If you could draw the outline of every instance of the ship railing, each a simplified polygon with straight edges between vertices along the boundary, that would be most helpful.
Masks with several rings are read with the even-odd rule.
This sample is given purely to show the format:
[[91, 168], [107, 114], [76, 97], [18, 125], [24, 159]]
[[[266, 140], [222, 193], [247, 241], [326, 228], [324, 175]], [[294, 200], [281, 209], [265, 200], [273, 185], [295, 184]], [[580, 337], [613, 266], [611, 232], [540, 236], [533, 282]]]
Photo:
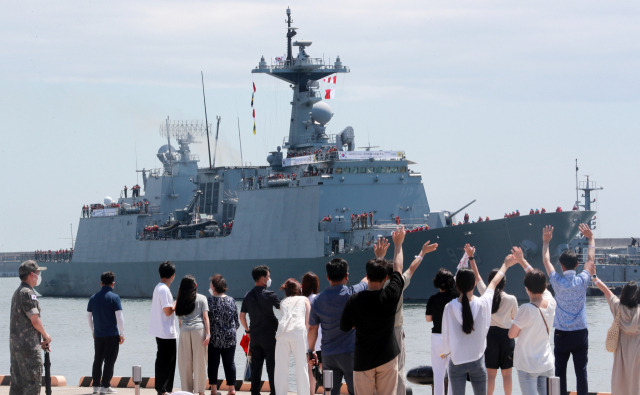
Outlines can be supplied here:
[[281, 62], [271, 63], [270, 68], [273, 69], [288, 69], [292, 67], [299, 66], [310, 66], [308, 65], [316, 66], [320, 66], [321, 69], [334, 69], [335, 67], [330, 64], [325, 64], [323, 58], [315, 58], [307, 57], [309, 58], [296, 59], [293, 65], [290, 64], [290, 62]]
[[310, 136], [302, 137], [296, 137], [295, 140], [290, 140], [288, 136], [283, 137], [283, 147], [289, 147], [291, 143], [298, 145], [302, 144], [321, 143], [330, 145], [335, 147], [336, 139], [336, 134], [330, 134], [319, 138]]
[[152, 169], [148, 170], [149, 174], [149, 177], [155, 177], [157, 178], [163, 175], [164, 173], [164, 168], [154, 168], [156, 169]]

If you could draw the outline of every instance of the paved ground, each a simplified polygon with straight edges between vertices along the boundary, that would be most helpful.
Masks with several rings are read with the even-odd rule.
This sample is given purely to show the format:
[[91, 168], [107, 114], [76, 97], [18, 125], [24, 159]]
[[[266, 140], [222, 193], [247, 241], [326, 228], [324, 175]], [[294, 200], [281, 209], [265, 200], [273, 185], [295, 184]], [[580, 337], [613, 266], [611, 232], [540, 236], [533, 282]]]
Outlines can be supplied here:
[[[65, 395], [92, 395], [92, 388], [69, 386], [63, 387], [52, 387], [52, 394]], [[135, 388], [117, 388], [117, 395], [135, 395]], [[156, 395], [155, 389], [140, 389], [140, 395]], [[0, 386], [0, 395], [8, 395], [10, 386]], [[250, 394], [249, 392], [239, 391], [235, 394], [240, 395]], [[226, 391], [223, 391], [218, 394], [226, 395]], [[43, 386], [41, 394], [46, 394]], [[210, 391], [206, 391], [206, 395], [210, 395]], [[296, 394], [291, 392], [288, 394], [294, 395]], [[262, 394], [268, 394], [266, 391]]]

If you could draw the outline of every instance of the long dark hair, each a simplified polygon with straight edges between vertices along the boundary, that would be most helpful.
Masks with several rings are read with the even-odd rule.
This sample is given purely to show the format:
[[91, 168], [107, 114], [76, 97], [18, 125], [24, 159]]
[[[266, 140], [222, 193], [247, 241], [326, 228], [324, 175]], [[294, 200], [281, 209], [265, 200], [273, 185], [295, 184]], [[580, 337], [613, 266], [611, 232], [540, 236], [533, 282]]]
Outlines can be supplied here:
[[639, 288], [637, 283], [632, 280], [623, 286], [622, 291], [620, 297], [620, 303], [625, 306], [629, 308], [634, 308], [638, 306], [638, 302]]
[[[501, 300], [501, 294], [506, 284], [506, 276], [503, 277], [496, 286], [492, 302], [492, 308], [491, 313], [493, 314], [497, 312], [499, 308]], [[488, 276], [488, 283], [490, 283], [493, 279], [499, 270], [495, 268], [491, 270]]]
[[474, 321], [467, 293], [473, 290], [475, 286], [475, 273], [469, 269], [460, 269], [456, 275], [456, 288], [461, 293], [462, 315], [462, 329], [465, 334], [470, 334], [474, 329]]
[[178, 316], [184, 316], [189, 314], [193, 312], [195, 308], [195, 304], [197, 292], [197, 285], [195, 279], [192, 275], [186, 275], [181, 281], [178, 291], [176, 302], [176, 306], [175, 313]]
[[319, 290], [319, 278], [314, 272], [308, 272], [303, 275], [302, 280], [302, 294], [308, 298], [311, 294], [317, 294]]

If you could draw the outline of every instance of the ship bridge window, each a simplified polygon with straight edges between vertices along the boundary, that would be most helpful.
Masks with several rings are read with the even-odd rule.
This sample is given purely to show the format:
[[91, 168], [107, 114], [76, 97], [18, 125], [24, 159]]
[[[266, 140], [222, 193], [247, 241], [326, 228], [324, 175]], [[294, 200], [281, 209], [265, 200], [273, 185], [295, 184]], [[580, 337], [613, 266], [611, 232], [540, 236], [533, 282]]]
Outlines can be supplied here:
[[398, 172], [398, 168], [396, 167], [390, 167], [390, 173], [396, 173]]
[[367, 171], [365, 172], [369, 173], [373, 173], [374, 172], [374, 168], [372, 167], [367, 167]]
[[399, 172], [403, 172], [401, 173], [407, 172], [407, 168], [405, 167], [400, 167]]
[[361, 167], [358, 169], [358, 173], [366, 173], [366, 169], [368, 168], [365, 167]]
[[389, 168], [387, 167], [383, 167], [381, 172], [384, 173], [389, 173]]
[[343, 168], [339, 167], [337, 168], [335, 168], [335, 173], [338, 174], [342, 174], [343, 170]]
[[376, 173], [382, 173], [382, 167], [376, 167], [375, 170]]

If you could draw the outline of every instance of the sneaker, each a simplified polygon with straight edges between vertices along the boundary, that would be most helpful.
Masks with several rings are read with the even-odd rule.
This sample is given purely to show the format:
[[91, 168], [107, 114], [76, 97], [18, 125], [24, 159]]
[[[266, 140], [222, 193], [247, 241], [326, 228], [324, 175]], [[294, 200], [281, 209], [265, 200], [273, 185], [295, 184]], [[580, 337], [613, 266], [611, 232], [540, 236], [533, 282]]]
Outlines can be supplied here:
[[103, 386], [100, 390], [100, 394], [113, 394], [117, 393], [117, 391], [110, 387], [104, 388]]
[[100, 389], [102, 388], [95, 386], [93, 388], [93, 394], [100, 394]]

